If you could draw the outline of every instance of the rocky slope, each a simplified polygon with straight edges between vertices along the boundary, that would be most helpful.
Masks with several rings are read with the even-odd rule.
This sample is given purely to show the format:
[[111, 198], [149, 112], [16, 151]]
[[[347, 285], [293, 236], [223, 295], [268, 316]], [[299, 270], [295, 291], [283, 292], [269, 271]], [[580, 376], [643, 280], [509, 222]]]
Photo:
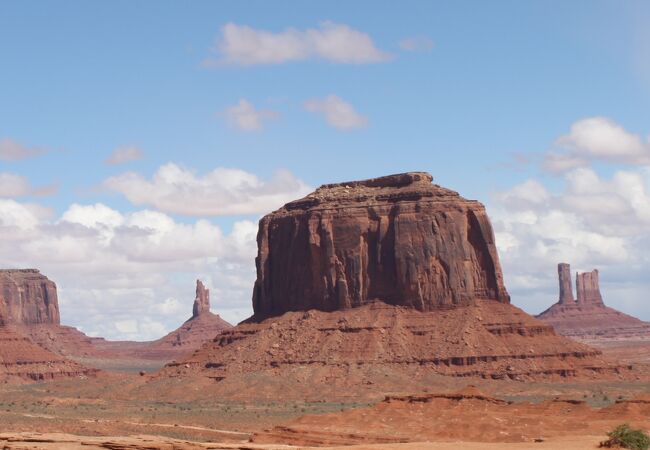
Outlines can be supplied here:
[[[398, 388], [406, 376], [424, 378], [434, 375], [522, 380], [549, 377], [628, 377], [629, 368], [605, 361], [599, 351], [555, 334], [552, 328], [511, 305], [502, 278], [490, 222], [481, 203], [463, 199], [454, 192], [431, 184], [430, 174], [410, 173], [368, 180], [324, 186], [302, 200], [288, 204], [259, 221], [257, 273], [253, 299], [255, 314], [249, 321], [223, 333], [182, 362], [168, 365], [155, 382], [168, 378], [195, 385], [202, 379], [222, 383], [224, 390], [237, 390], [245, 396], [250, 386], [241, 386], [243, 378], [283, 379], [296, 393], [304, 382], [323, 397], [358, 393], [359, 385], [374, 386], [375, 391]], [[289, 395], [284, 389], [275, 395]]]
[[35, 343], [18, 329], [11, 326], [0, 326], [0, 383], [6, 383], [42, 381], [47, 381], [65, 378], [96, 376], [98, 370], [88, 368], [45, 349]]
[[599, 285], [599, 274], [597, 270], [576, 275], [577, 300], [573, 300], [573, 293], [571, 285], [571, 274], [569, 264], [561, 263], [558, 267], [560, 290], [560, 298], [558, 302], [536, 317], [553, 326], [557, 333], [587, 342], [597, 342], [603, 340], [636, 339], [650, 340], [650, 324], [606, 306], [603, 301]]

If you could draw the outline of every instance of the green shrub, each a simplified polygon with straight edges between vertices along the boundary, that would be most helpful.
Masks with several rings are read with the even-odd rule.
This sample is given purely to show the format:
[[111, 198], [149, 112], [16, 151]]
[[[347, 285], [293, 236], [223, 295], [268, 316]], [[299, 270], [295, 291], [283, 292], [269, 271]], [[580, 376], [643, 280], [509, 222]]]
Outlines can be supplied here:
[[650, 436], [641, 430], [637, 429], [633, 429], [627, 424], [623, 424], [618, 426], [613, 430], [608, 433], [609, 439], [600, 443], [600, 447], [605, 447], [609, 448], [616, 447], [620, 447], [635, 450], [647, 450], [650, 446]]

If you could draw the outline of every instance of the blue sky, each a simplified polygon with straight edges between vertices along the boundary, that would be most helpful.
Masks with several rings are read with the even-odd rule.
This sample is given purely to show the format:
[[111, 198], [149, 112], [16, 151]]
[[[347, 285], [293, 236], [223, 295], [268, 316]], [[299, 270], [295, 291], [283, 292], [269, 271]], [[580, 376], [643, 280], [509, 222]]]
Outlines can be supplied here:
[[[495, 223], [506, 277], [514, 303], [536, 313], [555, 299], [554, 263], [567, 258], [584, 271], [599, 266], [607, 302], [650, 320], [643, 295], [647, 274], [643, 231], [648, 224], [647, 193], [650, 122], [650, 3], [637, 1], [370, 2], [169, 2], [5, 1], [0, 4], [0, 106], [0, 176], [0, 201], [4, 202], [5, 237], [23, 228], [11, 245], [0, 246], [1, 265], [35, 265], [59, 282], [64, 320], [93, 334], [144, 339], [175, 327], [193, 298], [193, 278], [203, 276], [212, 287], [213, 309], [231, 320], [242, 320], [249, 311], [254, 224], [262, 214], [322, 183], [414, 170], [430, 171], [436, 182], [486, 203]], [[135, 250], [124, 229], [159, 230], [150, 242], [184, 242], [174, 232], [199, 238], [212, 232], [224, 234], [213, 254], [202, 248], [184, 252], [170, 247], [164, 255]], [[181, 171], [152, 182], [155, 173], [171, 164]], [[246, 190], [236, 183], [252, 175], [260, 185]], [[119, 164], [105, 163], [116, 151], [125, 156]], [[82, 268], [84, 256], [104, 263]], [[201, 209], [186, 199], [203, 196]], [[559, 153], [563, 167], [547, 162]], [[150, 275], [140, 278], [127, 276], [135, 270]], [[129, 253], [115, 253], [128, 240]], [[93, 303], [93, 319], [83, 312]], [[610, 206], [597, 211], [585, 204]], [[250, 205], [237, 211], [232, 202]], [[533, 259], [529, 271], [519, 266]], [[93, 239], [106, 245], [94, 249]]]

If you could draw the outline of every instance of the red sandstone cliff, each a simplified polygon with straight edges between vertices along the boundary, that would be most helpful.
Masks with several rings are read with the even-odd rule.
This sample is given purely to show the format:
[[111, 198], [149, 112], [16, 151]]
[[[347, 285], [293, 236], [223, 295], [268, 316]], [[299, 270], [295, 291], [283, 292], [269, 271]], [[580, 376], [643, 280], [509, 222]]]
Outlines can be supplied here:
[[60, 324], [60, 319], [56, 287], [55, 283], [35, 269], [5, 269], [0, 271], [0, 323], [19, 325], [50, 324]]
[[455, 192], [433, 184], [431, 174], [414, 172], [360, 181], [324, 185], [305, 198], [291, 202], [260, 220], [258, 236], [257, 279], [254, 286], [253, 305], [256, 320], [290, 311], [314, 309], [329, 311], [361, 306], [377, 299], [393, 305], [409, 306], [424, 311], [469, 304], [474, 299], [488, 299], [504, 303], [509, 303], [509, 296], [504, 285], [491, 225], [482, 203], [462, 198]]

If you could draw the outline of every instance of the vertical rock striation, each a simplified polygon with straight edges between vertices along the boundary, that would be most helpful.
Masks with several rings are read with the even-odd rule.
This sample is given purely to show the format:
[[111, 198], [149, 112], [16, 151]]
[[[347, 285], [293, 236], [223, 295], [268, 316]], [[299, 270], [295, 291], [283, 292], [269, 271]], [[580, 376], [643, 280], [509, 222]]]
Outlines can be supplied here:
[[6, 324], [21, 325], [52, 324], [57, 326], [60, 322], [60, 318], [56, 287], [56, 284], [43, 275], [36, 269], [2, 269], [0, 273], [0, 323]]
[[209, 289], [208, 291], [200, 280], [196, 280], [196, 295], [193, 306], [193, 313], [192, 318], [196, 318], [200, 315], [210, 311]]
[[566, 263], [560, 263], [558, 265], [559, 287], [560, 291], [559, 304], [574, 304], [575, 302], [573, 294], [571, 276], [570, 265]]
[[591, 272], [588, 272], [576, 275], [577, 302], [582, 305], [586, 304], [604, 306], [603, 300], [600, 292], [599, 281], [599, 273], [596, 269]]
[[509, 304], [509, 296], [504, 285], [491, 225], [483, 205], [476, 201], [464, 199], [455, 192], [433, 184], [431, 175], [423, 172], [413, 172], [366, 180], [324, 185], [305, 198], [291, 202], [260, 220], [258, 236], [257, 276], [253, 297], [254, 319], [258, 320], [292, 311], [315, 309], [331, 311], [361, 306], [376, 300], [425, 311], [468, 305], [475, 299], [487, 299]]

